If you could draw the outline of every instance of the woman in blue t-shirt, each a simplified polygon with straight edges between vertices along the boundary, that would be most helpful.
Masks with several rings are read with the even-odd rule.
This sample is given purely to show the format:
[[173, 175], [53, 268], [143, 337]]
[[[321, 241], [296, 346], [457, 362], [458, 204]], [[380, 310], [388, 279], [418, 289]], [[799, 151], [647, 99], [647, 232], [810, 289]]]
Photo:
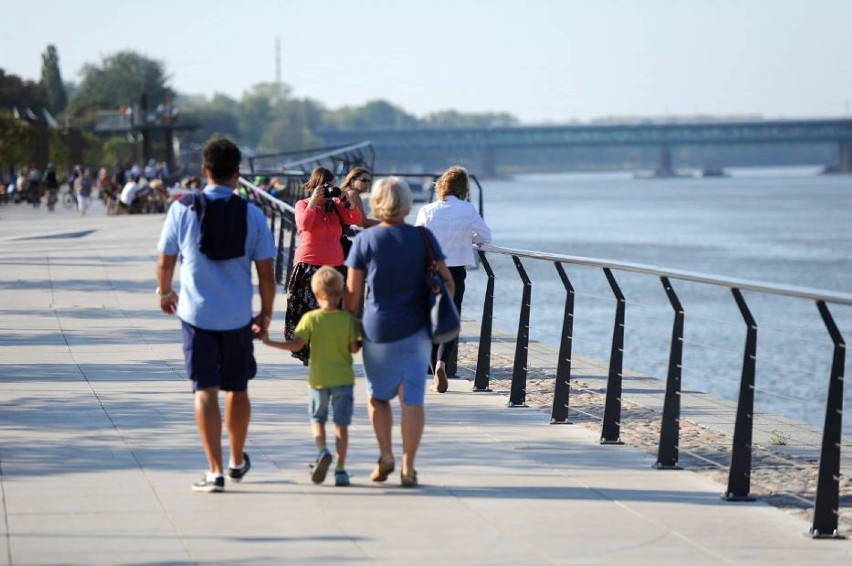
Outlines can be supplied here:
[[[418, 483], [414, 462], [425, 425], [424, 398], [426, 377], [425, 373], [429, 363], [431, 344], [427, 329], [428, 316], [427, 289], [425, 281], [428, 253], [419, 229], [404, 222], [413, 201], [410, 189], [405, 182], [395, 177], [388, 177], [377, 180], [371, 191], [370, 205], [373, 217], [379, 220], [379, 224], [357, 235], [346, 262], [348, 268], [346, 309], [357, 316], [363, 296], [364, 306], [362, 321], [363, 358], [367, 384], [368, 410], [380, 450], [380, 457], [371, 477], [372, 481], [383, 482], [395, 468], [391, 439], [393, 423], [390, 400], [399, 394], [401, 401], [402, 461], [401, 486], [416, 487]], [[431, 232], [426, 229], [437, 263], [439, 272], [451, 294], [454, 290], [452, 278], [444, 260], [444, 254]]]

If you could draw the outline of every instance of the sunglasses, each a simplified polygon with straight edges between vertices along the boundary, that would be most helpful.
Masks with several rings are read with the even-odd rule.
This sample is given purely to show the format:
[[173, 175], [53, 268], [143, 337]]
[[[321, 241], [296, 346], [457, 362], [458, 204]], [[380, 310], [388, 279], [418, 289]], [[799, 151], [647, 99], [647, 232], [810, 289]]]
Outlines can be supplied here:
[[370, 181], [371, 183], [371, 178], [367, 178], [362, 177], [358, 178], [356, 180], [369, 183]]

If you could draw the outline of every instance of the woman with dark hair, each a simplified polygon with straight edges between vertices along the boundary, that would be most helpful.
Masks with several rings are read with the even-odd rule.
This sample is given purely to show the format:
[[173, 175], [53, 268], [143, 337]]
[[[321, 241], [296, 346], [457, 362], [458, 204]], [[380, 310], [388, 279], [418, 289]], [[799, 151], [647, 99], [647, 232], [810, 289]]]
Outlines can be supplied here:
[[[334, 174], [326, 168], [316, 167], [304, 187], [308, 197], [298, 201], [295, 206], [296, 227], [299, 240], [294, 259], [294, 266], [287, 287], [288, 291], [284, 335], [286, 340], [293, 340], [296, 326], [306, 312], [319, 307], [311, 289], [311, 277], [322, 265], [331, 266], [343, 271], [344, 254], [340, 242], [343, 224], [358, 224], [362, 219], [361, 211], [351, 201], [347, 193], [334, 186]], [[307, 365], [309, 356], [309, 349], [306, 345], [302, 350], [291, 354]]]
[[[420, 208], [414, 225], [430, 228], [446, 255], [446, 263], [453, 278], [455, 291], [454, 302], [460, 314], [465, 290], [466, 267], [475, 265], [472, 245], [491, 242], [491, 231], [472, 204], [467, 201], [469, 190], [469, 181], [467, 171], [459, 166], [452, 166], [443, 173], [436, 183], [435, 190], [437, 201]], [[457, 346], [457, 339], [445, 344], [433, 346], [432, 353], [432, 365], [434, 376], [433, 389], [440, 393], [445, 393], [448, 387], [446, 365]]]

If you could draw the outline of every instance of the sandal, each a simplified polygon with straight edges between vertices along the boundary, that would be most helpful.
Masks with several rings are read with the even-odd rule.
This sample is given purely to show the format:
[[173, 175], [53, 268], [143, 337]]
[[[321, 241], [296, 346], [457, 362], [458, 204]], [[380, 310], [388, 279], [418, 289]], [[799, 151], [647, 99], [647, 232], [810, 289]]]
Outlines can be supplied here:
[[418, 487], [418, 481], [417, 474], [416, 470], [411, 469], [406, 473], [401, 473], [400, 479], [402, 487], [407, 488], [413, 488]]
[[395, 461], [393, 457], [380, 457], [374, 470], [371, 475], [371, 480], [375, 482], [384, 482], [395, 469]]

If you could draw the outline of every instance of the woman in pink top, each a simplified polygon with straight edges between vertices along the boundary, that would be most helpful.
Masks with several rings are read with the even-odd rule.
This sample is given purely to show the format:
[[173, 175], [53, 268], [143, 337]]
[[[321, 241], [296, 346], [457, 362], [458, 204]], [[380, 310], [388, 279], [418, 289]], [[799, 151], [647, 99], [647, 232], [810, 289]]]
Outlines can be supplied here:
[[[295, 206], [295, 218], [299, 242], [294, 259], [294, 266], [289, 280], [284, 335], [286, 340], [293, 340], [296, 326], [305, 313], [319, 307], [311, 289], [310, 280], [320, 266], [332, 266], [343, 272], [344, 255], [340, 241], [342, 233], [341, 221], [345, 224], [358, 224], [363, 219], [360, 210], [354, 207], [346, 192], [334, 186], [334, 174], [326, 168], [316, 167], [304, 187], [308, 197], [297, 202]], [[310, 349], [306, 346], [301, 350], [292, 354], [307, 366]]]

